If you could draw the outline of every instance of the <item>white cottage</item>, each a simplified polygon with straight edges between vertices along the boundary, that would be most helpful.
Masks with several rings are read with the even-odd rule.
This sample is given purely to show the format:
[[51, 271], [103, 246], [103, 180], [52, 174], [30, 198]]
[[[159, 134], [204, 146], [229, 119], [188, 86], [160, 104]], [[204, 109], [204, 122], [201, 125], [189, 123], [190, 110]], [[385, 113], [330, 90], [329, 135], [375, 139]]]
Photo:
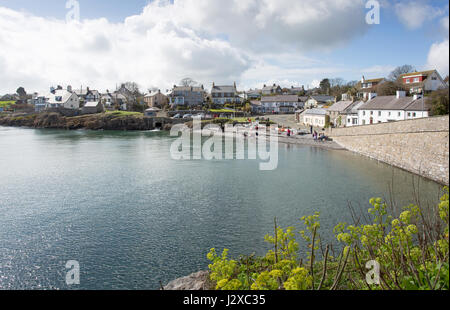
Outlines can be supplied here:
[[67, 89], [51, 89], [50, 93], [46, 97], [46, 108], [58, 108], [75, 109], [79, 109], [80, 103], [78, 96], [72, 90], [70, 86], [68, 86]]

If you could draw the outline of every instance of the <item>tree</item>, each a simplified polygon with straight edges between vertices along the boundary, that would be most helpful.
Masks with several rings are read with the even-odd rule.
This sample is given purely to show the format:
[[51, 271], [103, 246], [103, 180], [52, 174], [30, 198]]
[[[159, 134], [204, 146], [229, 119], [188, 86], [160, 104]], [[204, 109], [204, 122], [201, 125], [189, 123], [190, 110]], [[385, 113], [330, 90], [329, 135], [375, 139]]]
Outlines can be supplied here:
[[187, 77], [188, 78], [185, 78], [180, 81], [180, 85], [182, 86], [189, 87], [194, 86], [198, 84], [196, 81], [191, 78]]
[[396, 95], [396, 92], [399, 90], [404, 90], [404, 88], [402, 84], [396, 81], [386, 81], [386, 82], [379, 84], [376, 89], [378, 91], [376, 91], [379, 96], [389, 96]]
[[142, 95], [140, 91], [139, 86], [137, 83], [133, 82], [126, 82], [122, 84], [122, 87], [126, 88], [135, 98], [139, 97]]
[[23, 87], [19, 87], [16, 91], [16, 92], [22, 100], [26, 99], [27, 95], [27, 94], [24, 88]]
[[322, 93], [327, 94], [329, 93], [331, 86], [330, 81], [327, 77], [320, 82], [319, 87]]
[[398, 67], [391, 72], [388, 78], [388, 80], [393, 81], [397, 81], [400, 76], [404, 74], [415, 72], [416, 72], [416, 70], [413, 66], [409, 65], [404, 65]]
[[448, 89], [442, 89], [432, 92], [431, 97], [431, 101], [432, 111], [433, 115], [448, 115], [449, 113], [449, 93]]

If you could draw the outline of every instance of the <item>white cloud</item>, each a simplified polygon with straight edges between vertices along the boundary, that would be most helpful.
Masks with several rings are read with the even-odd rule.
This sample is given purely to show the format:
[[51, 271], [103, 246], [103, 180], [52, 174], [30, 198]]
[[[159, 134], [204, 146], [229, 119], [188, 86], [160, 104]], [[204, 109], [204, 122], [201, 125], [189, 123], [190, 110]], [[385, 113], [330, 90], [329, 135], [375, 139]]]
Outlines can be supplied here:
[[[67, 24], [64, 20], [44, 18], [0, 7], [0, 63], [2, 71], [0, 78], [0, 93], [13, 91], [19, 86], [23, 86], [29, 91], [45, 91], [52, 85], [90, 86], [104, 90], [124, 81], [135, 81], [144, 89], [153, 86], [167, 89], [187, 75], [204, 84], [214, 81], [224, 83], [239, 82], [246, 78], [255, 80], [276, 79], [293, 82], [305, 75], [308, 80], [319, 77], [326, 65], [318, 64], [314, 59], [304, 59], [310, 65], [294, 68], [288, 57], [301, 59], [303, 50], [331, 50], [366, 32], [369, 26], [365, 24], [364, 0], [304, 0], [300, 1], [284, 0], [194, 0], [174, 1], [160, 0], [149, 3], [141, 14], [128, 17], [121, 23], [112, 23], [104, 18]], [[288, 60], [278, 63], [271, 62], [272, 55], [279, 53]]]
[[395, 4], [395, 11], [399, 19], [407, 28], [412, 30], [420, 28], [427, 21], [433, 20], [437, 17], [442, 16], [445, 12], [443, 9], [437, 8], [430, 5], [426, 3], [428, 1], [416, 1], [402, 2]]
[[447, 39], [440, 43], [436, 43], [431, 46], [428, 56], [427, 66], [426, 64], [427, 69], [437, 69], [440, 74], [444, 77], [449, 74], [449, 40]]

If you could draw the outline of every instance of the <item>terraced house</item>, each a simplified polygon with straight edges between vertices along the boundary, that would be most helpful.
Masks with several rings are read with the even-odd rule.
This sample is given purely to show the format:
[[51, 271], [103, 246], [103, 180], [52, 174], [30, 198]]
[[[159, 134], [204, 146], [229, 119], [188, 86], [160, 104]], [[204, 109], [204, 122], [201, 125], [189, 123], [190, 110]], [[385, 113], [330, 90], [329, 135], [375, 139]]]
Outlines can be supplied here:
[[238, 94], [235, 82], [233, 85], [228, 85], [222, 86], [216, 85], [213, 81], [211, 92], [211, 98], [213, 103], [223, 105], [227, 103], [240, 103], [241, 99]]
[[199, 87], [189, 86], [174, 86], [169, 96], [169, 101], [170, 105], [175, 106], [199, 106], [203, 104], [205, 96], [205, 91], [203, 85]]
[[299, 101], [299, 96], [295, 95], [279, 95], [277, 96], [263, 96], [261, 99], [261, 108], [264, 113], [279, 113], [283, 114], [294, 113], [298, 109], [304, 109], [304, 103]]
[[424, 98], [420, 95], [415, 95], [412, 97], [407, 97], [405, 91], [397, 91], [397, 96], [382, 96], [376, 97], [368, 101], [359, 107], [358, 110], [359, 125], [365, 125], [390, 122], [406, 120], [429, 117], [430, 105], [429, 98]]

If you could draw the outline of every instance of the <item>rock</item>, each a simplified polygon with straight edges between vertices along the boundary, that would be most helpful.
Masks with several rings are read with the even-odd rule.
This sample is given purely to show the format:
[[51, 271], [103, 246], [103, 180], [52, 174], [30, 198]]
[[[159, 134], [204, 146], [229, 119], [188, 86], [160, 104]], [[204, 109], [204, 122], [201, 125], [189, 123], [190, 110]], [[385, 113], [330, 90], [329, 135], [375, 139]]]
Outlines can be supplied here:
[[209, 277], [209, 271], [199, 271], [201, 272], [194, 273], [186, 277], [180, 278], [170, 282], [162, 289], [167, 290], [185, 290], [189, 291], [202, 290], [207, 290], [211, 289], [211, 283]]

